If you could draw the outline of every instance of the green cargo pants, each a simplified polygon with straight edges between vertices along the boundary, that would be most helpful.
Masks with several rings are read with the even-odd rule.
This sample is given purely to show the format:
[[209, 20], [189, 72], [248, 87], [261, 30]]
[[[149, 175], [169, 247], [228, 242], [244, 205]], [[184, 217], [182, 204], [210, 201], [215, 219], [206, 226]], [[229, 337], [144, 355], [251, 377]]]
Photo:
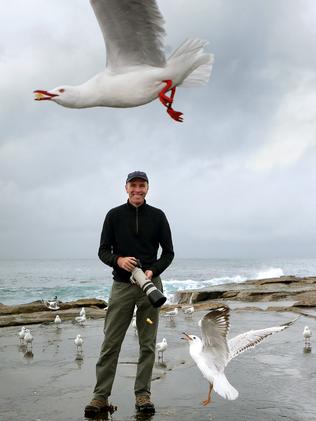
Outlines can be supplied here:
[[[111, 393], [122, 343], [133, 316], [135, 305], [137, 306], [136, 320], [140, 350], [134, 389], [135, 395], [150, 394], [152, 372], [155, 359], [155, 348], [159, 317], [159, 309], [153, 307], [149, 301], [147, 296], [138, 286], [133, 284], [114, 281], [111, 292], [104, 324], [104, 331], [105, 337], [102, 345], [99, 359], [96, 365], [96, 374], [97, 380], [94, 392], [94, 399], [106, 399]], [[162, 283], [159, 276], [151, 279], [155, 286], [162, 291]], [[146, 322], [147, 317], [154, 323], [152, 325]]]

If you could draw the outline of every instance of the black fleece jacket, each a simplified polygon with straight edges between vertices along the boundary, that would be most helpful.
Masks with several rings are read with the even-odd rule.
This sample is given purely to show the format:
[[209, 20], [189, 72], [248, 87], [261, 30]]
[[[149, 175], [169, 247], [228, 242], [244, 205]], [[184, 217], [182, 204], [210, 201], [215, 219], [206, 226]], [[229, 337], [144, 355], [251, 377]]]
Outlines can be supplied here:
[[[103, 227], [98, 255], [102, 262], [109, 266], [113, 267], [113, 276], [114, 280], [122, 282], [128, 282], [131, 274], [118, 266], [117, 261], [118, 257], [124, 257], [131, 256], [140, 260], [143, 271], [151, 270], [154, 276], [160, 275], [170, 264], [174, 258], [174, 254], [171, 233], [168, 221], [162, 210], [151, 206], [145, 202], [140, 207], [135, 207], [128, 202], [110, 210], [106, 216]], [[160, 258], [157, 259], [159, 244], [162, 250]]]

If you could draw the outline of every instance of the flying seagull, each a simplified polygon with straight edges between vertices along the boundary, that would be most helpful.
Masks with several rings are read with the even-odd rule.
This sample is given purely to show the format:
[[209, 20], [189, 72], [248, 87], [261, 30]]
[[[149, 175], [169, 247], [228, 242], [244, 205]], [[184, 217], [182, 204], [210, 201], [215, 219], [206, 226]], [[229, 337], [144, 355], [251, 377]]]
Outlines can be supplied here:
[[211, 401], [211, 395], [212, 389], [222, 397], [231, 400], [238, 398], [238, 392], [228, 381], [224, 373], [225, 368], [231, 360], [243, 352], [254, 347], [270, 335], [282, 331], [290, 326], [297, 318], [279, 326], [256, 330], [252, 330], [238, 335], [231, 339], [227, 340], [227, 335], [230, 327], [229, 314], [229, 307], [224, 305], [212, 310], [201, 318], [199, 325], [201, 329], [202, 339], [194, 335], [189, 335], [183, 332], [190, 346], [190, 354], [200, 370], [209, 383], [208, 398], [202, 401], [203, 406], [208, 405]]
[[165, 35], [164, 21], [155, 0], [89, 0], [102, 32], [106, 47], [106, 69], [78, 86], [65, 85], [57, 87], [51, 90], [35, 90], [35, 100], [41, 101], [48, 100], [69, 108], [111, 107], [124, 108], [140, 106], [148, 103], [158, 98], [165, 107], [170, 117], [177, 121], [183, 122], [182, 113], [174, 110], [172, 106], [177, 86], [204, 85], [208, 80], [212, 69], [213, 55], [203, 51], [208, 42], [197, 39], [188, 39], [181, 45], [166, 59], [163, 48], [163, 39]]

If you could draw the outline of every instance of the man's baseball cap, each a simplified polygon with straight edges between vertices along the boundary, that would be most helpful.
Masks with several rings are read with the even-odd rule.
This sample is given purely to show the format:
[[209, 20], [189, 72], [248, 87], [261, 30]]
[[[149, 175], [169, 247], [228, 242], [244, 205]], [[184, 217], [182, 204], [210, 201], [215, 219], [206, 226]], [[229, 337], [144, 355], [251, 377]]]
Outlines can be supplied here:
[[138, 178], [143, 180], [147, 182], [149, 182], [146, 173], [141, 171], [136, 171], [129, 173], [126, 180], [126, 183], [130, 182], [133, 179]]

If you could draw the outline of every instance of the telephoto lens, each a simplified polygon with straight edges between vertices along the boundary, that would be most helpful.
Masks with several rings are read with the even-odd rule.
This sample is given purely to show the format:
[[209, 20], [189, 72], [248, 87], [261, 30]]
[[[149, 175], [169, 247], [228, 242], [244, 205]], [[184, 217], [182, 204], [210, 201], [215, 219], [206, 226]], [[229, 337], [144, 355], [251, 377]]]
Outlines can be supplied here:
[[157, 289], [151, 280], [147, 278], [144, 272], [139, 267], [135, 267], [130, 278], [131, 282], [137, 284], [143, 291], [147, 296], [152, 306], [156, 308], [162, 306], [166, 302], [166, 298], [159, 289]]

